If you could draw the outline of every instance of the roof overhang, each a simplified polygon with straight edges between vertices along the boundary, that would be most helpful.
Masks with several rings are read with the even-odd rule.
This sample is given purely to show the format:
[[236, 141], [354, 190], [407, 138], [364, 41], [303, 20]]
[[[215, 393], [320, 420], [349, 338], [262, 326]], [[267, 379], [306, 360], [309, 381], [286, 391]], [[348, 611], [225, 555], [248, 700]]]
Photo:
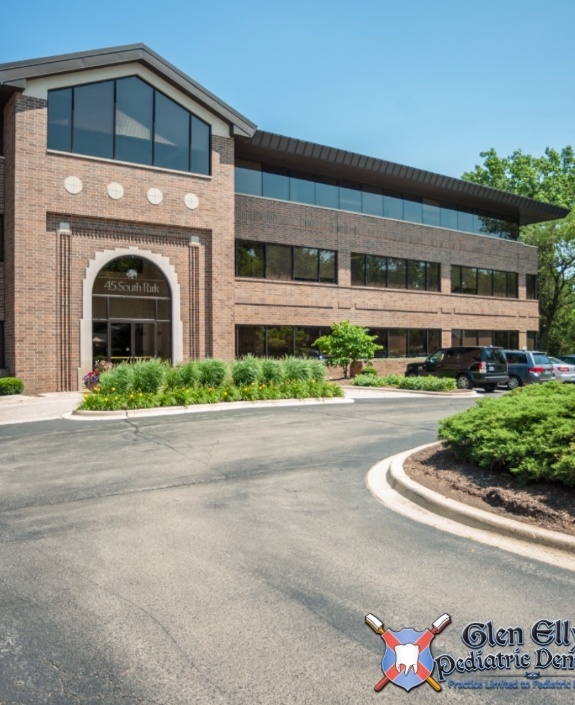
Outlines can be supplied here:
[[182, 92], [222, 119], [230, 125], [231, 134], [235, 136], [252, 137], [257, 126], [142, 43], [84, 52], [67, 54], [4, 64], [0, 64], [0, 100], [12, 91], [25, 91], [28, 80], [71, 73], [77, 73], [95, 68], [110, 67], [133, 62], [140, 63]]
[[462, 180], [334, 148], [258, 130], [251, 138], [236, 141], [236, 157], [359, 183], [366, 184], [498, 214], [524, 225], [563, 218], [571, 211], [564, 208]]

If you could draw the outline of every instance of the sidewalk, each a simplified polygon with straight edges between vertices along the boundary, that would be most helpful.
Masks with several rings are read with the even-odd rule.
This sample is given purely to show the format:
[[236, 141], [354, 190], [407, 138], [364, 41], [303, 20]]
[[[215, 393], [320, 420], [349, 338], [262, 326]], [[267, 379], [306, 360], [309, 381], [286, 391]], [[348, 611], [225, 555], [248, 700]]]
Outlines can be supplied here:
[[14, 395], [6, 396], [0, 396], [0, 425], [55, 419], [61, 418], [65, 414], [71, 413], [78, 405], [82, 398], [82, 392], [63, 392], [59, 393], [47, 393], [37, 396]]

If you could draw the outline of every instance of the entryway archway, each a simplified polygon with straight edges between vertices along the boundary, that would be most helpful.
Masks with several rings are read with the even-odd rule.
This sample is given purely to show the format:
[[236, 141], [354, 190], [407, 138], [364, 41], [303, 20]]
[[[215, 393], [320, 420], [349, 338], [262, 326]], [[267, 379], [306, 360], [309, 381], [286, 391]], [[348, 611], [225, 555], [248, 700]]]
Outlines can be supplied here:
[[92, 294], [92, 342], [93, 360], [106, 360], [114, 363], [154, 358], [171, 360], [171, 292], [165, 277], [157, 266], [143, 257], [128, 255], [113, 259], [101, 269], [95, 279]]
[[[120, 247], [97, 252], [89, 262], [82, 285], [82, 317], [80, 321], [80, 365], [78, 369], [78, 388], [82, 388], [82, 378], [88, 371], [92, 369], [94, 349], [94, 318], [93, 313], [94, 293], [94, 284], [101, 271], [108, 263], [123, 257], [132, 257], [141, 258], [155, 266], [159, 271], [167, 284], [170, 294], [170, 341], [171, 361], [175, 364], [183, 361], [183, 327], [181, 317], [181, 289], [177, 274], [173, 265], [169, 258], [146, 249], [131, 246], [129, 247]], [[138, 323], [143, 320], [133, 317], [128, 320], [132, 323]], [[133, 280], [125, 277], [128, 282]]]

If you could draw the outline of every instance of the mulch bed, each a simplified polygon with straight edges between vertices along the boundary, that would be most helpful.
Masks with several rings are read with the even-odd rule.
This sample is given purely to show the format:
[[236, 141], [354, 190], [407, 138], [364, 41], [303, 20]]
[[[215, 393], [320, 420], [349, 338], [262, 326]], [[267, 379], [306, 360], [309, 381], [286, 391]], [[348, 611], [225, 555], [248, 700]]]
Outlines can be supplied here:
[[450, 451], [439, 446], [434, 446], [411, 456], [404, 464], [405, 473], [416, 482], [445, 496], [478, 508], [543, 528], [575, 536], [575, 489], [549, 483], [540, 483], [521, 487], [515, 478], [508, 474], [483, 469], [457, 460]]

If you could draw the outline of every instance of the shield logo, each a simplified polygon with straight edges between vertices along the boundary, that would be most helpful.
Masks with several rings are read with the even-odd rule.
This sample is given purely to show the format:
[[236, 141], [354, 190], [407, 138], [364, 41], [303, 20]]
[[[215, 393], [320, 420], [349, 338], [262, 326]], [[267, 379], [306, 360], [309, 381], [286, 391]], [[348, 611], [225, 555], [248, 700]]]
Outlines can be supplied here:
[[381, 636], [387, 646], [382, 661], [382, 668], [384, 675], [397, 685], [408, 691], [422, 684], [432, 673], [434, 666], [434, 662], [430, 647], [431, 642], [434, 636], [430, 630], [418, 631], [408, 628], [395, 632], [388, 629]]

